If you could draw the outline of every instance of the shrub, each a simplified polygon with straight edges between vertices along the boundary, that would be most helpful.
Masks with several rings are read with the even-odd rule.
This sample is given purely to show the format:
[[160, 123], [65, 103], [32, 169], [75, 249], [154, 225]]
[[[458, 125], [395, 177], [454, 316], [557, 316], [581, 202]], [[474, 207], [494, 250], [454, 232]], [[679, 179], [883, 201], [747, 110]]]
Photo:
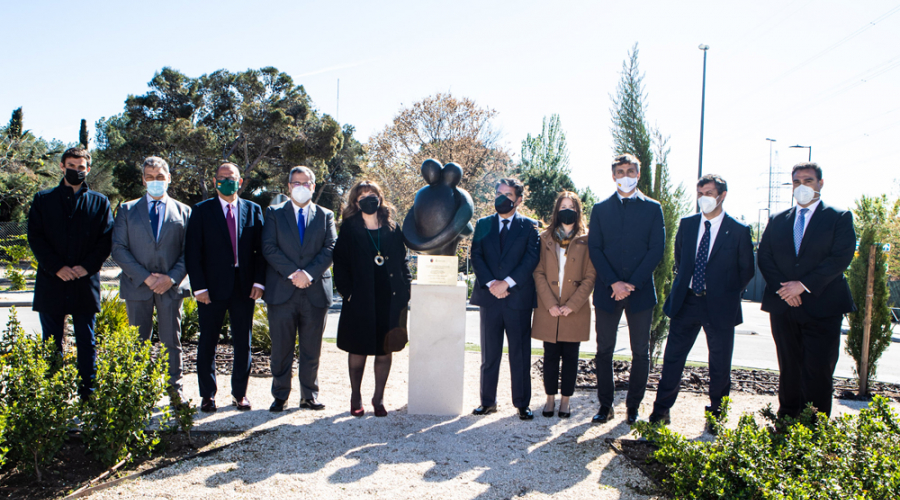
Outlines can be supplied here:
[[5, 424], [1, 448], [8, 449], [10, 458], [18, 463], [24, 470], [34, 472], [39, 483], [42, 479], [42, 468], [51, 461], [64, 442], [69, 425], [75, 414], [75, 408], [71, 401], [77, 390], [77, 372], [70, 359], [63, 359], [57, 354], [52, 339], [45, 343], [24, 333], [18, 323], [15, 312], [11, 310], [7, 333], [12, 329], [17, 331], [10, 336], [9, 351], [3, 357], [3, 362], [0, 367], [0, 392], [2, 399], [0, 415]]
[[185, 433], [189, 444], [193, 445], [190, 432], [194, 424], [194, 418], [197, 412], [197, 408], [191, 405], [192, 399], [185, 402], [181, 399], [181, 395], [176, 391], [170, 392], [171, 407], [174, 411], [174, 416], [175, 420], [178, 425], [172, 429], [180, 428]]
[[198, 306], [196, 301], [193, 297], [189, 297], [184, 300], [183, 305], [181, 325], [181, 342], [196, 341], [199, 335], [199, 323]]
[[815, 415], [807, 408], [799, 421], [777, 420], [770, 407], [761, 412], [771, 425], [759, 425], [750, 414], [742, 415], [736, 429], [729, 429], [712, 419], [718, 437], [716, 442], [692, 441], [669, 429], [640, 421], [635, 427], [640, 434], [659, 446], [652, 458], [665, 465], [669, 475], [661, 480], [665, 491], [676, 498], [703, 499], [723, 498], [736, 499], [830, 499], [837, 498], [874, 499], [898, 498], [900, 494], [900, 418], [884, 398], [876, 396], [871, 404], [857, 415], [846, 414], [830, 420], [823, 414]]
[[103, 339], [112, 332], [120, 331], [129, 328], [129, 324], [126, 307], [124, 302], [120, 300], [119, 293], [115, 292], [101, 296], [101, 303], [100, 312], [96, 315], [95, 324], [95, 335], [98, 344], [102, 343]]
[[9, 242], [18, 240], [24, 244], [17, 244], [3, 247], [7, 257], [4, 261], [7, 264], [6, 269], [6, 276], [11, 282], [10, 290], [26, 290], [26, 273], [19, 269], [19, 266], [22, 261], [28, 261], [32, 271], [37, 270], [37, 263], [31, 250], [27, 243], [23, 243], [28, 239], [25, 235], [19, 235], [5, 241]]
[[255, 350], [260, 350], [268, 354], [271, 354], [272, 343], [270, 333], [266, 305], [263, 303], [258, 303], [255, 305], [251, 332], [251, 348]]
[[[83, 439], [88, 451], [104, 464], [111, 465], [123, 460], [130, 454], [134, 456], [151, 451], [160, 441], [157, 435], [146, 430], [151, 420], [156, 402], [164, 395], [168, 382], [166, 349], [162, 346], [157, 357], [153, 359], [150, 342], [140, 342], [136, 327], [125, 327], [110, 331], [99, 342], [97, 352], [97, 365], [93, 396], [82, 405]], [[165, 422], [169, 417], [169, 409], [165, 408], [160, 418]]]

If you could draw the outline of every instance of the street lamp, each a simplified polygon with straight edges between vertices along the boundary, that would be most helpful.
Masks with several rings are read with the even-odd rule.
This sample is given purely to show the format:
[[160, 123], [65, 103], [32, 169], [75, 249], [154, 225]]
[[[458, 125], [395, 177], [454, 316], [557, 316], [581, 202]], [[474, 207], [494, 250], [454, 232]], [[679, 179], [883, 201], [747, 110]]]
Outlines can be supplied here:
[[796, 145], [792, 146], [789, 146], [789, 148], [805, 148], [809, 150], [808, 161], [811, 162], [811, 152], [812, 146], [807, 146]]
[[[710, 46], [701, 43], [698, 48], [704, 52], [703, 61], [703, 74], [702, 87], [701, 110], [700, 139], [699, 146], [698, 173], [698, 179], [703, 176], [702, 163], [703, 148], [704, 128], [705, 102], [705, 91], [706, 69], [707, 52]], [[696, 209], [699, 214], [699, 204]]]

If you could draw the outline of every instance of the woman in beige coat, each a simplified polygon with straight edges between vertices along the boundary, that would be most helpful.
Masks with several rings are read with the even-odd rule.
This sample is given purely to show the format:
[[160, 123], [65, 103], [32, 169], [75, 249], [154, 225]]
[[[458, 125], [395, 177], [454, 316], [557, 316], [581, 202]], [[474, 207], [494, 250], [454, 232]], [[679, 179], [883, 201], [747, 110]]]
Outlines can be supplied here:
[[[538, 304], [533, 316], [532, 337], [544, 342], [544, 354], [543, 376], [547, 399], [542, 414], [546, 417], [552, 417], [555, 409], [555, 397], [559, 388], [562, 395], [558, 413], [560, 418], [570, 417], [569, 400], [575, 389], [580, 342], [589, 340], [591, 321], [590, 295], [593, 290], [596, 274], [589, 257], [586, 226], [582, 214], [582, 204], [578, 195], [574, 192], [564, 191], [557, 197], [549, 228], [540, 235], [540, 261], [534, 273]], [[562, 358], [562, 383], [560, 388], [560, 360]]]

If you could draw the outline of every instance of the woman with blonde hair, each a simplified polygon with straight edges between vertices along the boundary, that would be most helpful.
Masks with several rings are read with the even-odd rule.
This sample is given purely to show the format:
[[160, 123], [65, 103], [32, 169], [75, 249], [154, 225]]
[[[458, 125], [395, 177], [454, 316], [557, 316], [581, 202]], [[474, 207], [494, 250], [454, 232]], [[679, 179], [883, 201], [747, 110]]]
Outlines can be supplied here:
[[[538, 304], [533, 317], [532, 338], [544, 341], [544, 353], [543, 376], [547, 400], [541, 415], [552, 418], [555, 407], [555, 397], [558, 391], [562, 394], [558, 413], [559, 418], [570, 417], [569, 399], [574, 393], [577, 374], [578, 357], [580, 342], [589, 340], [591, 320], [590, 296], [593, 290], [596, 273], [589, 257], [587, 241], [587, 227], [583, 220], [582, 202], [575, 192], [564, 191], [557, 197], [549, 226], [540, 236], [540, 261], [534, 273]], [[562, 360], [562, 381], [560, 389], [560, 360]]]
[[348, 364], [351, 387], [351, 415], [359, 417], [365, 414], [360, 389], [367, 356], [374, 356], [375, 390], [372, 400], [375, 416], [382, 417], [388, 415], [383, 403], [384, 390], [391, 366], [393, 352], [401, 351], [407, 343], [406, 320], [410, 293], [411, 275], [407, 261], [407, 251], [400, 227], [394, 220], [395, 208], [386, 200], [380, 187], [374, 182], [364, 180], [353, 186], [343, 210], [341, 228], [333, 253], [333, 273], [335, 286], [343, 298], [337, 334], [337, 347], [349, 353]]

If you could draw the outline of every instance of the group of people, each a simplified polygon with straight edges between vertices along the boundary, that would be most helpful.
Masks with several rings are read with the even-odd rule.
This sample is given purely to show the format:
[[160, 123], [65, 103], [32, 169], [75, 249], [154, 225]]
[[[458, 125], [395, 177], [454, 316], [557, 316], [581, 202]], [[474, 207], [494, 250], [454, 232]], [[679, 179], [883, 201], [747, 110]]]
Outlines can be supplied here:
[[[81, 398], [91, 397], [95, 358], [94, 321], [100, 309], [100, 268], [110, 253], [121, 268], [120, 291], [130, 321], [144, 341], [150, 339], [155, 309], [159, 338], [168, 351], [170, 396], [183, 401], [181, 328], [182, 300], [191, 294], [197, 300], [200, 331], [196, 366], [202, 412], [216, 412], [216, 349], [227, 313], [234, 353], [231, 382], [232, 403], [239, 411], [252, 409], [246, 392], [251, 365], [251, 333], [256, 300], [265, 300], [271, 333], [272, 412], [284, 411], [291, 392], [295, 351], [299, 357], [300, 409], [320, 410], [318, 371], [323, 331], [335, 288], [343, 298], [336, 345], [348, 353], [351, 416], [365, 415], [361, 386], [367, 356], [374, 356], [375, 391], [370, 402], [375, 416], [387, 416], [383, 400], [393, 355], [407, 344], [406, 320], [412, 279], [404, 239], [391, 205], [376, 182], [360, 181], [349, 190], [337, 233], [334, 212], [312, 202], [316, 179], [313, 170], [297, 165], [287, 176], [289, 200], [266, 209], [237, 195], [243, 182], [237, 165], [223, 162], [215, 172], [216, 196], [190, 207], [166, 195], [172, 174], [163, 158], [147, 157], [140, 170], [147, 195], [121, 205], [114, 218], [107, 197], [88, 188], [91, 157], [85, 149], [71, 148], [63, 154], [60, 166], [64, 175], [58, 187], [37, 193], [28, 215], [28, 239], [38, 263], [33, 310], [39, 312], [44, 339], [53, 338], [61, 350], [66, 314], [73, 318]], [[591, 421], [602, 424], [614, 418], [613, 353], [622, 313], [627, 319], [633, 361], [625, 403], [628, 423], [637, 422], [650, 368], [650, 332], [657, 298], [652, 275], [665, 252], [665, 225], [661, 205], [637, 190], [641, 165], [633, 155], [619, 155], [611, 162], [615, 193], [592, 208], [589, 226], [585, 224], [580, 196], [567, 190], [558, 195], [548, 227], [539, 235], [537, 222], [517, 212], [526, 197], [521, 181], [504, 177], [496, 184], [495, 215], [478, 219], [470, 251], [476, 278], [470, 303], [479, 306], [481, 337], [480, 404], [472, 413], [483, 416], [497, 411], [497, 388], [505, 334], [508, 346], [513, 404], [522, 420], [531, 420], [531, 338], [544, 341], [545, 417], [568, 418], [576, 381], [580, 342], [590, 340], [591, 294], [596, 315], [598, 411]], [[801, 163], [792, 170], [797, 206], [772, 217], [758, 248], [758, 266], [767, 284], [762, 309], [769, 312], [781, 370], [779, 414], [795, 416], [809, 403], [829, 415], [831, 407], [831, 378], [839, 353], [841, 315], [855, 309], [843, 273], [853, 256], [855, 241], [851, 213], [825, 206], [819, 199], [823, 173], [815, 163]], [[697, 182], [698, 214], [682, 218], [675, 241], [675, 280], [663, 310], [671, 319], [660, 385], [649, 421], [666, 423], [677, 396], [685, 360], [702, 326], [709, 346], [710, 383], [708, 411], [718, 416], [722, 398], [728, 395], [735, 326], [741, 323], [741, 295], [755, 271], [751, 230], [722, 209], [729, 188], [721, 177], [707, 174]]]

